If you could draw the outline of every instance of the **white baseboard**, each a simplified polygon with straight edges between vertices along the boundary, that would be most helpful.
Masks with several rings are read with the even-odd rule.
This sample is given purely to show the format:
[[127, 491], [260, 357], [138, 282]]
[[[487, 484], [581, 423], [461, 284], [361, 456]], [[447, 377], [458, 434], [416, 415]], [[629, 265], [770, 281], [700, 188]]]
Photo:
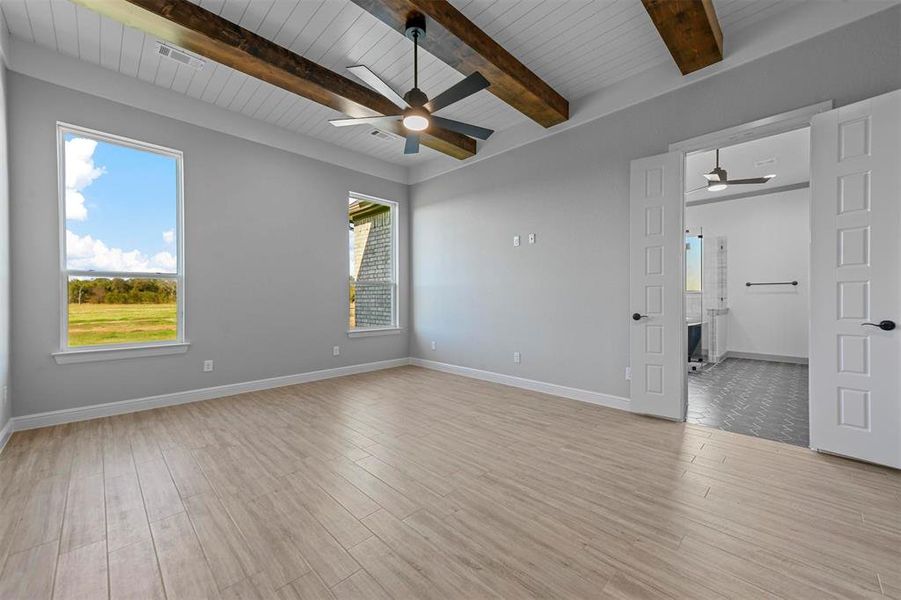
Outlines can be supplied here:
[[808, 364], [808, 358], [795, 356], [750, 352], [730, 351], [723, 355], [722, 360], [729, 358], [739, 358], [772, 362], [780, 362], [798, 364]]
[[391, 368], [410, 364], [410, 360], [405, 357], [396, 359], [347, 366], [291, 375], [237, 383], [154, 396], [28, 415], [12, 418], [3, 431], [3, 442], [13, 432], [128, 413], [137, 412], [162, 407], [194, 402], [250, 392], [327, 379]]
[[593, 404], [629, 411], [629, 399], [617, 396], [444, 363], [416, 358], [401, 358], [387, 360], [225, 385], [134, 399], [14, 417], [0, 431], [0, 452], [13, 432], [99, 418], [212, 399], [244, 393], [316, 381], [413, 364], [421, 367], [562, 397]]
[[417, 358], [410, 358], [410, 364], [430, 369], [477, 379], [562, 397], [579, 401], [631, 412], [629, 399], [622, 397], [576, 388], [487, 371]]
[[12, 419], [9, 419], [0, 431], [0, 452], [1, 454], [12, 434], [13, 430], [13, 426]]

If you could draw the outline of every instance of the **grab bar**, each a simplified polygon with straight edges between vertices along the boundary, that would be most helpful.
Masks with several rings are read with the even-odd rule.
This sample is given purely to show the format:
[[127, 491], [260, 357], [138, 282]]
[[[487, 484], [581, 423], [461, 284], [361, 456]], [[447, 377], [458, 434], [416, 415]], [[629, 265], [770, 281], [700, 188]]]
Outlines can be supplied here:
[[798, 281], [791, 281], [789, 282], [745, 282], [747, 287], [753, 286], [772, 285], [789, 285], [796, 286], [799, 284]]

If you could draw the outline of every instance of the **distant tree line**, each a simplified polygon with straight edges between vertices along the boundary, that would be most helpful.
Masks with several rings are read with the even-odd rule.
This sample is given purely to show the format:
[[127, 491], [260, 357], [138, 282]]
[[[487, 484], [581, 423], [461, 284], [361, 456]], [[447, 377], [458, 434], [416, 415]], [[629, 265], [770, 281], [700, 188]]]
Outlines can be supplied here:
[[68, 286], [69, 303], [79, 304], [83, 303], [104, 304], [154, 304], [175, 303], [177, 295], [177, 285], [175, 281], [166, 279], [122, 278], [98, 278], [96, 279], [78, 279], [70, 280]]

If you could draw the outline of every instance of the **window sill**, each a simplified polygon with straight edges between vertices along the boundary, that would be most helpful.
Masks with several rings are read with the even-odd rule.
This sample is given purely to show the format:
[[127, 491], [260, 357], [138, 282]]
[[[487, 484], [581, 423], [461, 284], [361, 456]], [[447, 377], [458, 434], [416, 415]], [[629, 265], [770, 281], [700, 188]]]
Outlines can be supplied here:
[[403, 333], [403, 328], [399, 327], [389, 327], [385, 328], [378, 328], [362, 329], [348, 330], [347, 334], [349, 338], [355, 338], [388, 335], [395, 335]]
[[190, 346], [190, 342], [175, 342], [162, 344], [135, 346], [75, 349], [54, 353], [52, 355], [57, 364], [69, 364], [104, 361], [167, 355], [184, 354]]

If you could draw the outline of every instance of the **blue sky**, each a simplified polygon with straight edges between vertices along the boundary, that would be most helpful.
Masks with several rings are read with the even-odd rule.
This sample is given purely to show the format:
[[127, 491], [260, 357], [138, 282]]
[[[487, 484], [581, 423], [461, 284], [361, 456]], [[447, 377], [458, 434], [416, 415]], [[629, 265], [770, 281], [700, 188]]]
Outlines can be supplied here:
[[177, 166], [174, 158], [69, 133], [65, 135], [67, 257], [70, 268], [127, 271], [174, 271], [176, 251], [175, 237], [177, 202]]

